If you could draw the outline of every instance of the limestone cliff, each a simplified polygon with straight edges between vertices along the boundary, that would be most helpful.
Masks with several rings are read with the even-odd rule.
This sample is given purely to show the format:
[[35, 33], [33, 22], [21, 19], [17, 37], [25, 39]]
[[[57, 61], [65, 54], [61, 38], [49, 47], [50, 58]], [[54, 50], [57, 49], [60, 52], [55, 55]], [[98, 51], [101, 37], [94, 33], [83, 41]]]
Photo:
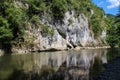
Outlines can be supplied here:
[[54, 50], [64, 50], [79, 47], [87, 47], [104, 46], [106, 43], [105, 39], [106, 35], [105, 24], [105, 14], [103, 10], [96, 6], [89, 0], [84, 1], [80, 0], [11, 0], [9, 1], [2, 1], [0, 6], [0, 10], [2, 10], [2, 12], [0, 12], [2, 15], [0, 18], [3, 24], [2, 27], [2, 33], [4, 33], [5, 34], [0, 34], [1, 35], [0, 39], [5, 41], [1, 42], [0, 41], [1, 46], [0, 47], [4, 49], [6, 48], [3, 46], [7, 46], [5, 47], [11, 46], [7, 49], [11, 49], [12, 52], [17, 53], [21, 53], [31, 51], [35, 51]]
[[[55, 21], [51, 19], [48, 19], [50, 18], [45, 16], [47, 15], [43, 15], [41, 20], [37, 22], [40, 22], [37, 24], [28, 23], [27, 27], [28, 27], [25, 31], [24, 38], [24, 42], [21, 42], [20, 45], [22, 45], [21, 48], [17, 49], [15, 48], [16, 46], [13, 48], [13, 52], [28, 51], [36, 51], [53, 50], [63, 50], [78, 47], [88, 47], [101, 46], [105, 45], [104, 39], [106, 36], [106, 32], [104, 29], [100, 36], [96, 39], [94, 37], [94, 33], [90, 30], [88, 22], [88, 18], [82, 13], [80, 13], [78, 17], [74, 17], [75, 13], [74, 11], [67, 11], [63, 20], [61, 21]], [[42, 32], [41, 26], [43, 25], [46, 25], [48, 29], [53, 29], [53, 34], [46, 33]]]

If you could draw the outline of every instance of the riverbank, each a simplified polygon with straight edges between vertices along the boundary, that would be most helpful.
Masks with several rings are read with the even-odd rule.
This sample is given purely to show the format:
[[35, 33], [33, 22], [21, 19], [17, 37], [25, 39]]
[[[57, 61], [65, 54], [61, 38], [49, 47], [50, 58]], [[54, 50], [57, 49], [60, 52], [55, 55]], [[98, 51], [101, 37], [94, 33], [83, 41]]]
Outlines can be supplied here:
[[117, 58], [107, 64], [104, 64], [105, 69], [106, 70], [97, 77], [92, 80], [120, 80], [120, 57], [117, 57]]
[[73, 50], [77, 50], [86, 49], [101, 49], [106, 48], [110, 48], [110, 46], [100, 46], [102, 47], [98, 46], [96, 47], [79, 47], [73, 48]]
[[[90, 49], [101, 49], [110, 48], [110, 46], [103, 46], [101, 47], [77, 47], [69, 49], [57, 49], [56, 51], [56, 49], [42, 50], [38, 50], [34, 51], [30, 50], [23, 50], [19, 49], [13, 50], [11, 54], [13, 55], [22, 54], [28, 54], [29, 52], [29, 54], [33, 52], [49, 52], [60, 51], [64, 51], [73, 50], [77, 50]], [[0, 56], [4, 55], [6, 53], [4, 51], [0, 49]]]

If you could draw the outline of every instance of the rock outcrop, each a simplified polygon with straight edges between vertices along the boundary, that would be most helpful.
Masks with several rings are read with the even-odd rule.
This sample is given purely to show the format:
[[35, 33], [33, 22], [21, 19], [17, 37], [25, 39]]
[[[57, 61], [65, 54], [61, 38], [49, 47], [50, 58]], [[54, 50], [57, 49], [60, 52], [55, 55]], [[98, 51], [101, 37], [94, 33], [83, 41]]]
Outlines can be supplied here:
[[[14, 47], [13, 48], [13, 52], [21, 52], [21, 50], [24, 51], [36, 51], [53, 50], [63, 50], [71, 48], [80, 47], [84, 47], [97, 46], [103, 44], [102, 39], [103, 39], [107, 36], [106, 35], [104, 30], [100, 38], [96, 39], [94, 37], [94, 33], [90, 30], [87, 17], [82, 13], [77, 17], [75, 17], [75, 12], [73, 11], [69, 11], [65, 13], [65, 16], [63, 20], [61, 22], [60, 20], [56, 21], [52, 20], [52, 18], [48, 17], [45, 16], [47, 15], [43, 15], [42, 19], [39, 21], [37, 21], [41, 24], [35, 24], [28, 23], [27, 27], [29, 28], [27, 29], [26, 30], [24, 36], [24, 42], [20, 43], [21, 46], [22, 44], [21, 48], [17, 49], [16, 50], [16, 46]], [[48, 29], [51, 28], [54, 30], [52, 35], [48, 33], [46, 34], [42, 32], [41, 23], [43, 25], [47, 25]]]

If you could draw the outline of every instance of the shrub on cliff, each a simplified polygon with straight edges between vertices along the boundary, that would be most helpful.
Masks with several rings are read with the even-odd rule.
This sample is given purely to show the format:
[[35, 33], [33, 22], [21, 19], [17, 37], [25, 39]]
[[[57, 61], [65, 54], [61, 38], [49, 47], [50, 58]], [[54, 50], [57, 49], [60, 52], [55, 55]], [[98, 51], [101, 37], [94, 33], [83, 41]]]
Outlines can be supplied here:
[[54, 18], [58, 20], [59, 19], [63, 19], [64, 17], [65, 11], [66, 13], [67, 8], [66, 7], [68, 6], [64, 6], [67, 4], [66, 0], [52, 0], [53, 4], [52, 2], [52, 10]]
[[13, 38], [12, 29], [11, 29], [9, 24], [7, 20], [1, 16], [0, 17], [0, 43], [2, 44], [6, 44], [10, 43], [10, 42], [12, 39]]
[[22, 36], [24, 33], [24, 28], [25, 20], [27, 20], [26, 12], [22, 9], [16, 6], [14, 2], [11, 0], [10, 2], [8, 1], [1, 1], [0, 6], [0, 12], [1, 18], [0, 16], [1, 20], [0, 26], [1, 24], [0, 32], [1, 30], [0, 35], [0, 39], [1, 37], [0, 42], [1, 44], [2, 42], [2, 46], [6, 46], [4, 45], [9, 44], [10, 46], [14, 43], [12, 42], [15, 42], [22, 38]]
[[11, 29], [7, 20], [1, 16], [0, 17], [0, 48], [4, 49], [7, 53], [10, 52], [11, 44], [13, 36], [12, 29]]

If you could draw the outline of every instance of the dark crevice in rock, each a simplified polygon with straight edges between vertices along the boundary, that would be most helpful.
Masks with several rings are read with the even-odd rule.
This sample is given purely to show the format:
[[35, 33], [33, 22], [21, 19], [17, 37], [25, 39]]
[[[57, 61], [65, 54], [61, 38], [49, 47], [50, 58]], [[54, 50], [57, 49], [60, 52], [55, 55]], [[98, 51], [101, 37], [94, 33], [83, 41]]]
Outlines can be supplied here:
[[63, 30], [57, 29], [58, 33], [65, 39], [66, 39], [66, 35], [65, 32], [67, 31]]
[[72, 46], [68, 44], [67, 43], [67, 48], [70, 49], [72, 48]]

